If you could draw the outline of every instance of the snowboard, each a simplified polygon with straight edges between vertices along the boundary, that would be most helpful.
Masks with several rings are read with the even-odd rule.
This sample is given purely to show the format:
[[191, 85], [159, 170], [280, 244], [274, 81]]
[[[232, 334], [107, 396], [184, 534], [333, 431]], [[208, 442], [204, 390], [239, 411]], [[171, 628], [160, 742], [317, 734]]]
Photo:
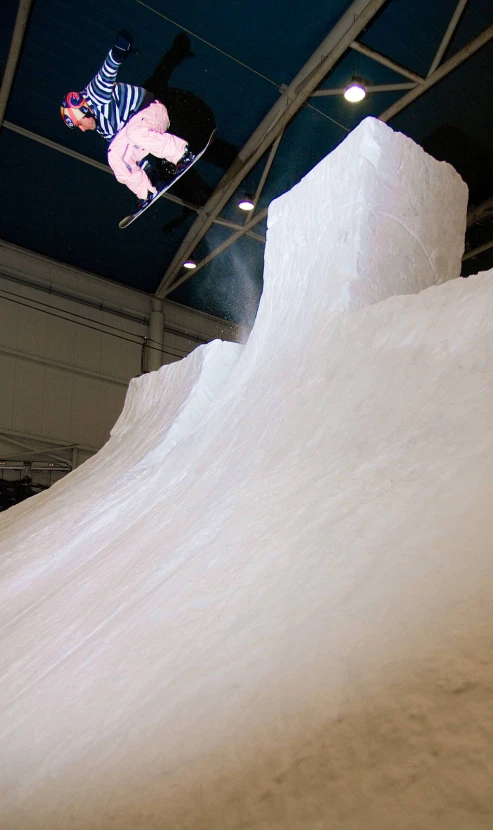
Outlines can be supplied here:
[[119, 224], [119, 228], [122, 229], [126, 228], [145, 212], [149, 208], [164, 194], [202, 157], [214, 139], [217, 133], [216, 127], [212, 132], [204, 148], [198, 153], [190, 164], [189, 164], [161, 188], [150, 200], [143, 208], [121, 220]]

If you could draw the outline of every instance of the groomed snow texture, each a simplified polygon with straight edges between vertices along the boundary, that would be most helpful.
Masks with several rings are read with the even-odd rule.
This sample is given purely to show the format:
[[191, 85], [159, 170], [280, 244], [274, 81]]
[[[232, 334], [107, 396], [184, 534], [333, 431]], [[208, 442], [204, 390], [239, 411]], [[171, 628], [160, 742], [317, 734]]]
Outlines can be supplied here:
[[301, 183], [270, 207], [264, 293], [254, 329], [245, 347], [215, 341], [185, 360], [132, 382], [123, 413], [103, 451], [60, 484], [0, 516], [0, 826], [9, 830], [460, 830], [491, 828], [493, 811], [492, 546], [493, 524], [493, 273], [459, 280], [467, 194], [457, 173], [381, 123], [368, 118]]

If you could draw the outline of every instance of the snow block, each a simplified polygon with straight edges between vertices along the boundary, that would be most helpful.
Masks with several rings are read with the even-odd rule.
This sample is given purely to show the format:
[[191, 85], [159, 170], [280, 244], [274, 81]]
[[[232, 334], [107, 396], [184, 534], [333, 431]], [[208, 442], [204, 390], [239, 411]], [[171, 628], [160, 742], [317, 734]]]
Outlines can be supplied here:
[[[328, 311], [349, 311], [375, 303], [394, 295], [415, 293], [428, 287], [459, 277], [464, 244], [468, 190], [458, 173], [447, 163], [437, 161], [411, 140], [375, 118], [366, 118], [331, 154], [324, 159], [294, 188], [273, 202], [269, 210], [265, 281], [285, 284], [289, 280], [309, 280], [313, 287], [313, 302], [324, 302]], [[321, 285], [326, 297], [319, 297]]]
[[459, 203], [466, 193], [455, 174], [385, 126], [369, 120], [271, 211], [264, 293], [253, 332], [244, 347], [213, 342], [185, 360], [133, 382], [123, 413], [104, 449], [57, 486], [0, 515], [0, 827], [13, 830], [407, 830], [486, 830], [493, 814], [493, 731], [492, 658], [493, 530], [493, 273], [457, 280], [461, 249]]

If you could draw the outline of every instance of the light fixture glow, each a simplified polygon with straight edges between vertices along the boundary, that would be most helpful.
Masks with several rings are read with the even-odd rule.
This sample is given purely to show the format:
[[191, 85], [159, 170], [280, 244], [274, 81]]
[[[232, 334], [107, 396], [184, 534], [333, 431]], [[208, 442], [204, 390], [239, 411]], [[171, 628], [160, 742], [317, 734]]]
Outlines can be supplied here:
[[361, 101], [365, 98], [366, 94], [366, 90], [362, 79], [357, 76], [353, 76], [351, 84], [346, 88], [344, 94], [344, 98], [349, 102], [353, 103], [357, 103]]
[[242, 210], [247, 211], [251, 211], [253, 210], [255, 206], [253, 202], [250, 198], [246, 197], [245, 197], [238, 203], [238, 207]]
[[193, 260], [189, 259], [183, 263], [183, 267], [187, 269], [194, 269], [197, 267], [195, 262]]

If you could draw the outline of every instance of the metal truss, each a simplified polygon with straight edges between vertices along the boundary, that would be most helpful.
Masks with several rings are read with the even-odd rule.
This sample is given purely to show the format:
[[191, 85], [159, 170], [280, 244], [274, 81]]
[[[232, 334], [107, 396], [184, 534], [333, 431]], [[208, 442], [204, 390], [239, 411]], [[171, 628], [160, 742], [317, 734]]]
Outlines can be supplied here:
[[493, 239], [488, 242], [476, 248], [475, 249], [464, 254], [461, 261], [465, 261], [471, 258], [475, 257], [484, 252], [492, 248], [493, 248]]
[[[8, 121], [4, 121], [3, 126], [7, 129], [44, 145], [56, 151], [67, 155], [113, 176], [113, 172], [109, 166], [81, 154], [75, 151]], [[197, 213], [201, 212], [202, 208], [186, 201], [168, 192], [161, 197]], [[218, 217], [213, 221], [219, 225], [231, 228], [235, 230], [241, 230], [242, 225]], [[265, 237], [259, 234], [248, 231], [248, 235], [260, 243], [265, 243]]]
[[[387, 122], [404, 109], [471, 56], [493, 37], [493, 26], [489, 27], [446, 62], [440, 63], [461, 18], [468, 0], [459, 1], [425, 78], [354, 39], [367, 27], [384, 3], [353, 3], [319, 48], [289, 86], [282, 90], [283, 95], [259, 126], [239, 154], [238, 158], [226, 174], [179, 248], [156, 291], [156, 296], [164, 297], [188, 279], [237, 240], [242, 235], [236, 232], [198, 264], [196, 269], [179, 276], [183, 263], [192, 253], [250, 170], [274, 141], [274, 154], [282, 137], [282, 130], [309, 97], [320, 97], [344, 93], [341, 89], [316, 89], [339, 58], [350, 48], [382, 64], [408, 79], [409, 83], [382, 85], [368, 88], [369, 92], [408, 90], [406, 94], [380, 115], [380, 120]], [[259, 187], [260, 193], [265, 183], [273, 159], [269, 156]], [[252, 217], [244, 225], [245, 230], [253, 227], [254, 220], [264, 218], [265, 210], [262, 216]], [[493, 243], [483, 248], [493, 247]]]
[[467, 227], [469, 227], [484, 219], [488, 218], [493, 215], [493, 196], [476, 206], [472, 206], [469, 210], [467, 216]]
[[[493, 217], [493, 198], [489, 198], [478, 205], [470, 208], [467, 215], [467, 230], [477, 224], [490, 219]], [[462, 259], [464, 261], [475, 257], [489, 249], [493, 248], [493, 239], [492, 239], [465, 253]]]
[[[252, 230], [266, 216], [266, 209], [255, 215], [256, 208], [286, 126], [310, 97], [320, 97], [341, 94], [341, 89], [317, 89], [340, 58], [350, 49], [354, 50], [386, 66], [407, 79], [409, 83], [391, 84], [368, 87], [369, 92], [407, 90], [407, 93], [379, 116], [380, 120], [387, 122], [413, 102], [472, 55], [493, 37], [493, 24], [446, 62], [440, 64], [469, 0], [459, 0], [455, 10], [425, 78], [356, 40], [389, 0], [354, 0], [350, 6], [288, 87], [282, 87], [280, 98], [254, 132], [204, 207], [199, 207], [166, 193], [165, 198], [197, 213], [197, 219], [177, 251], [156, 292], [156, 297], [163, 298], [245, 234], [264, 244], [265, 238]], [[5, 72], [0, 91], [0, 125], [110, 174], [109, 167], [9, 122], [3, 120], [26, 28], [32, 0], [19, 0], [19, 7]], [[254, 199], [254, 215], [247, 216], [243, 225], [221, 218], [220, 213], [250, 171], [271, 147]], [[179, 276], [183, 262], [189, 257], [214, 223], [231, 228], [233, 234], [198, 264], [194, 271]], [[493, 213], [493, 199], [472, 210], [484, 212], [476, 221]], [[464, 258], [479, 254], [480, 249], [467, 253]], [[492, 242], [480, 247], [485, 250], [493, 246]], [[473, 224], [472, 216], [468, 215], [468, 225]]]
[[491, 25], [456, 54], [428, 76], [425, 82], [416, 87], [400, 99], [379, 116], [381, 120], [388, 121], [414, 101], [435, 84], [451, 72], [470, 57], [493, 37], [493, 25]]
[[[267, 216], [267, 209], [265, 209], [255, 215], [247, 214], [243, 228], [237, 228], [236, 232], [198, 263], [193, 271], [193, 275], [227, 249], [243, 235], [253, 236], [255, 238], [261, 238], [265, 244], [265, 238], [253, 233], [251, 229]], [[281, 133], [273, 144], [253, 199], [254, 213], [281, 140], [283, 133]], [[168, 295], [189, 278], [190, 274], [186, 273], [177, 279], [168, 287], [164, 296]], [[216, 217], [215, 222], [218, 222], [218, 217]]]
[[21, 51], [27, 25], [31, 6], [32, 0], [20, 0], [10, 47], [0, 90], [0, 130], [2, 125], [4, 116], [11, 90], [17, 65]]
[[207, 203], [203, 211], [185, 237], [156, 291], [156, 296], [162, 298], [168, 293], [181, 269], [186, 258], [190, 256], [245, 177], [279, 136], [289, 122], [304, 104], [355, 39], [367, 26], [388, 0], [355, 0], [287, 88], [283, 89], [280, 97], [244, 146]]
[[[25, 436], [21, 433], [18, 433], [2, 429], [0, 432], [0, 440], [22, 451], [22, 453], [17, 452], [15, 456], [3, 457], [0, 464], [0, 469], [8, 469], [10, 464], [18, 461], [29, 464], [32, 457], [40, 455], [44, 457], [53, 459], [59, 466], [63, 465], [64, 471], [68, 472], [75, 467], [74, 460], [77, 456], [77, 451], [83, 448], [76, 444], [67, 444], [55, 442], [51, 439], [39, 438], [32, 436]], [[60, 450], [69, 454], [70, 460], [66, 457], [57, 454]], [[98, 450], [94, 448], [87, 448], [88, 452], [94, 454]], [[29, 457], [29, 463], [23, 460]]]

